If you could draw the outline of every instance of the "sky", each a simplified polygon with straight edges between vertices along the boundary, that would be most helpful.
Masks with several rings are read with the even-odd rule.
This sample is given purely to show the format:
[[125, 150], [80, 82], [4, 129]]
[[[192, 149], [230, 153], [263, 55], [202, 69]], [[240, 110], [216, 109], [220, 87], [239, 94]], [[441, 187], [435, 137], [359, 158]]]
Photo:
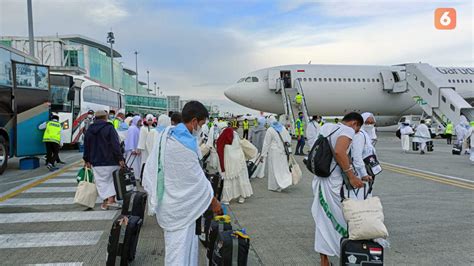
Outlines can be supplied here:
[[[472, 1], [382, 0], [343, 0], [311, 1], [299, 0], [275, 1], [234, 0], [206, 1], [96, 0], [33, 0], [34, 31], [37, 36], [64, 34], [81, 34], [106, 43], [106, 33], [112, 29], [115, 34], [116, 42], [114, 48], [120, 52], [125, 66], [134, 69], [135, 63], [134, 50], [139, 51], [139, 74], [150, 70], [150, 83], [156, 82], [164, 93], [170, 95], [179, 95], [183, 98], [200, 100], [208, 104], [218, 105], [221, 110], [239, 114], [256, 112], [228, 101], [223, 94], [225, 88], [250, 72], [258, 69], [280, 65], [295, 64], [306, 64], [310, 61], [314, 64], [368, 64], [389, 65], [413, 62], [424, 62], [439, 66], [473, 66], [473, 26], [474, 22]], [[26, 0], [0, 0], [0, 35], [28, 36]], [[434, 10], [440, 7], [451, 7], [457, 10], [457, 26], [455, 30], [443, 31], [434, 28]]]

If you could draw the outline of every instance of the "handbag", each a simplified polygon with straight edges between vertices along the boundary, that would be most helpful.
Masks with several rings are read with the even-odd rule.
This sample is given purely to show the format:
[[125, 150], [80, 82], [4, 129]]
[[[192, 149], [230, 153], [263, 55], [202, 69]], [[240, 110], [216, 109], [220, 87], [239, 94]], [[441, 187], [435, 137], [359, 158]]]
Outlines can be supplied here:
[[249, 141], [245, 139], [241, 139], [240, 141], [240, 145], [244, 153], [246, 161], [252, 159], [256, 157], [258, 153], [258, 149]]
[[290, 159], [289, 164], [290, 170], [292, 177], [292, 184], [294, 185], [298, 184], [301, 181], [302, 177], [302, 171], [299, 165], [293, 155], [290, 155]]
[[90, 182], [94, 182], [93, 174], [92, 169], [85, 167], [84, 167], [80, 169], [77, 175], [76, 179], [78, 183], [85, 180], [86, 175], [90, 176], [89, 177]]
[[86, 168], [83, 181], [80, 181], [77, 187], [74, 199], [74, 203], [82, 205], [87, 207], [92, 208], [94, 207], [98, 196], [97, 188], [95, 184], [92, 179], [92, 176]]
[[[363, 161], [365, 165], [366, 170], [368, 175], [374, 177], [382, 172], [382, 168], [378, 160], [376, 155], [375, 155], [372, 150], [372, 154], [364, 158]], [[365, 148], [366, 141], [366, 137], [364, 133], [362, 133], [364, 137], [364, 146]]]

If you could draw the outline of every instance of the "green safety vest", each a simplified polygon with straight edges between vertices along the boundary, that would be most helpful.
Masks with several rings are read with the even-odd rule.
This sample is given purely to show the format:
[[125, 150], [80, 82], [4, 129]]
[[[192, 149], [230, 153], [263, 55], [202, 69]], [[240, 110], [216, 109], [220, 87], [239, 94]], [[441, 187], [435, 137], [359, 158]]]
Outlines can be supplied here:
[[249, 128], [249, 122], [247, 121], [243, 121], [243, 128], [244, 130], [248, 130]]
[[48, 121], [50, 122], [47, 122], [45, 131], [43, 137], [43, 142], [53, 142], [59, 144], [60, 144], [61, 136], [61, 131], [62, 127], [60, 123], [58, 122], [52, 121]]
[[232, 120], [232, 126], [233, 128], [237, 128], [238, 127], [238, 123], [235, 119], [233, 122]]
[[452, 134], [453, 132], [453, 125], [452, 123], [448, 123], [445, 129], [445, 134]]
[[297, 104], [301, 104], [303, 99], [303, 96], [300, 94], [295, 96], [295, 100]]
[[[296, 120], [295, 131], [296, 136], [304, 136], [304, 122], [300, 119], [299, 118]], [[299, 124], [299, 129], [298, 127]]]
[[474, 121], [471, 121], [470, 124], [471, 127], [474, 127]]

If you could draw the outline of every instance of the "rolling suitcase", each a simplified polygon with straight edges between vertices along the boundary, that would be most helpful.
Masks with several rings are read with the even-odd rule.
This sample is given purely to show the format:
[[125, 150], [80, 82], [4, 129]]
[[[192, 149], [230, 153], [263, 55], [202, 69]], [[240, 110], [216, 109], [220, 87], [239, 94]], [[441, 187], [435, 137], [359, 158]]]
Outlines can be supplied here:
[[[129, 263], [135, 259], [136, 250], [140, 231], [143, 221], [140, 217], [136, 216], [129, 216], [121, 215], [116, 218], [112, 226], [109, 237], [107, 249], [107, 257], [106, 266], [112, 266], [117, 265], [124, 266], [129, 265]], [[116, 264], [117, 262], [117, 257], [120, 257], [120, 263]]]
[[127, 192], [124, 196], [122, 208], [122, 215], [128, 215], [139, 216], [143, 221], [146, 206], [147, 198], [147, 194], [144, 192], [134, 191], [130, 191], [132, 192]]
[[226, 215], [221, 215], [223, 216], [216, 216], [212, 219], [208, 230], [206, 234], [207, 252], [207, 256], [209, 260], [209, 265], [214, 265], [210, 262], [212, 262], [213, 252], [214, 252], [214, 248], [219, 232], [222, 232], [232, 230], [231, 220], [230, 216]]
[[213, 212], [210, 207], [202, 216], [197, 219], [196, 224], [196, 235], [198, 235], [201, 242], [207, 249], [208, 245], [208, 235], [211, 222], [214, 217], [214, 216]]
[[354, 266], [359, 265], [383, 265], [383, 247], [379, 244], [371, 240], [350, 240], [346, 238], [341, 238], [341, 245], [340, 264], [341, 266], [348, 265]]
[[206, 174], [206, 176], [210, 182], [212, 186], [214, 194], [215, 197], [220, 201], [222, 196], [223, 186], [223, 182], [224, 182], [220, 174], [218, 173], [214, 173], [216, 174]]
[[428, 141], [427, 144], [427, 151], [429, 152], [433, 152], [434, 148], [434, 146], [433, 141]]
[[245, 266], [247, 265], [249, 248], [250, 244], [250, 240], [248, 236], [244, 232], [240, 231], [226, 230], [228, 231], [219, 232], [214, 248], [213, 255], [210, 263], [214, 266], [232, 265]]
[[420, 143], [416, 142], [412, 142], [412, 150], [415, 151], [419, 151], [419, 149]]

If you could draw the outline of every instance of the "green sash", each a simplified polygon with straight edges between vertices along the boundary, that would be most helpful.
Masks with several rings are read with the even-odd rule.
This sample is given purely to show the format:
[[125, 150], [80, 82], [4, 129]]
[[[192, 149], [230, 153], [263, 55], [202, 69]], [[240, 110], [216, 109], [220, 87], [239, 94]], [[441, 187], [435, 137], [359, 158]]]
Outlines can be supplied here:
[[319, 184], [319, 201], [325, 213], [332, 223], [335, 230], [343, 237], [348, 237], [348, 234], [347, 229], [338, 223], [331, 211], [328, 204], [324, 198], [322, 191], [321, 184]]

